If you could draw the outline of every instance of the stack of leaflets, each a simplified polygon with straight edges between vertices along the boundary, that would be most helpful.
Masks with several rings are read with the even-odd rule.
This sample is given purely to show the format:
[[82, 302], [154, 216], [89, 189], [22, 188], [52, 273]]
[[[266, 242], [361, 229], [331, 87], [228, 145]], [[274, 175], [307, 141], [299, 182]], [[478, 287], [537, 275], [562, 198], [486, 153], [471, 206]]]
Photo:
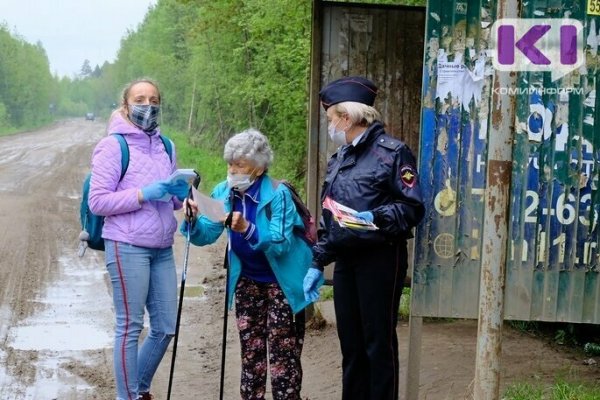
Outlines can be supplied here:
[[[180, 180], [186, 181], [189, 187], [191, 186], [195, 177], [196, 177], [196, 173], [194, 169], [178, 169], [172, 173], [167, 180], [172, 184], [174, 184]], [[157, 200], [165, 202], [170, 201], [172, 197], [172, 195], [168, 193], [164, 194], [166, 195]]]
[[174, 183], [180, 180], [184, 180], [185, 181], [189, 184], [191, 185], [193, 181], [197, 174], [196, 173], [194, 169], [178, 169], [172, 173], [169, 177], [168, 180], [172, 183]]
[[364, 219], [356, 217], [355, 215], [357, 211], [339, 203], [327, 196], [322, 203], [323, 208], [329, 210], [333, 215], [334, 219], [338, 222], [340, 226], [351, 229], [368, 231], [369, 230], [377, 230], [378, 228], [375, 224]]

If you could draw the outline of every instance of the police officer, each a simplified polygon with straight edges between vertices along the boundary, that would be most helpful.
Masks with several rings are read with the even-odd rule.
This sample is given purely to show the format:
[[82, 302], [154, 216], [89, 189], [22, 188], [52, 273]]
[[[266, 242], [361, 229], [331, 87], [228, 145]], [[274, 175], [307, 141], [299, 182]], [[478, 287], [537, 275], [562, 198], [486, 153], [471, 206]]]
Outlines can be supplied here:
[[331, 83], [320, 91], [320, 101], [327, 113], [329, 137], [339, 147], [329, 161], [326, 175], [321, 194], [321, 201], [327, 197], [357, 211], [355, 216], [376, 225], [378, 230], [342, 227], [328, 209], [323, 209], [318, 243], [313, 247], [313, 264], [304, 278], [304, 289], [306, 300], [317, 301], [324, 266], [335, 261], [333, 276], [334, 302], [338, 335], [342, 352], [343, 384], [342, 399], [394, 400], [398, 398], [399, 361], [396, 328], [400, 298], [407, 269], [407, 239], [412, 238], [411, 230], [419, 223], [425, 213], [417, 175], [415, 158], [406, 144], [386, 133], [379, 113], [373, 106], [378, 88], [370, 81], [361, 77], [345, 77]]

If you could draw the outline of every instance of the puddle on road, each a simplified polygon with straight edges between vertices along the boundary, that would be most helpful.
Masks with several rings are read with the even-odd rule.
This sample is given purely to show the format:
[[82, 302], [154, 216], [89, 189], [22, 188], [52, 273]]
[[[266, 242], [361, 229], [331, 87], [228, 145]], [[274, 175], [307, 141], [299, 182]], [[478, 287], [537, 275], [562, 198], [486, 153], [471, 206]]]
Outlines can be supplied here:
[[[104, 280], [105, 271], [102, 261], [90, 251], [82, 260], [74, 255], [66, 255], [59, 259], [59, 271], [56, 280], [49, 283], [40, 298], [35, 299], [37, 312], [14, 327], [9, 327], [5, 333], [0, 331], [7, 340], [6, 347], [24, 355], [32, 350], [37, 352], [37, 359], [31, 363], [36, 370], [34, 383], [26, 385], [11, 375], [9, 371], [0, 370], [0, 398], [38, 399], [79, 398], [84, 394], [91, 394], [91, 387], [83, 380], [60, 366], [74, 360], [87, 365], [85, 351], [103, 349], [112, 346], [112, 329], [113, 323], [112, 302]], [[4, 321], [10, 320], [10, 310], [0, 310], [0, 315]], [[5, 365], [6, 355], [0, 349], [0, 360]]]
[[[185, 288], [184, 293], [184, 297], [187, 301], [197, 299], [205, 299], [205, 288], [202, 286], [195, 286], [187, 285]], [[178, 291], [180, 291], [182, 286], [178, 286]]]

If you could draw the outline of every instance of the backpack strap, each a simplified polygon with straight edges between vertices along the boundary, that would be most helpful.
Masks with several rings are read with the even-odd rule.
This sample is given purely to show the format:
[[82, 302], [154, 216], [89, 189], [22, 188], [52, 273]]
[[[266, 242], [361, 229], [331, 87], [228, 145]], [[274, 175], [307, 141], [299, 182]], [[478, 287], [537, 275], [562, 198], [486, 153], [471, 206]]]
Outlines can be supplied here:
[[161, 133], [160, 137], [161, 141], [162, 141], [166, 151], [169, 156], [169, 158], [171, 161], [172, 163], [172, 154], [173, 152], [172, 147], [172, 143], [170, 139], [168, 137], [164, 136]]
[[[271, 205], [270, 202], [265, 205], [265, 210], [267, 218], [270, 222], [272, 215]], [[282, 181], [269, 177], [270, 178], [273, 189], [274, 190], [276, 190], [279, 185]]]
[[119, 142], [121, 150], [121, 172], [119, 182], [123, 179], [128, 168], [129, 162], [129, 150], [128, 145], [123, 135], [124, 134], [115, 134], [114, 136]]
[[[127, 142], [123, 134], [117, 133], [113, 135], [118, 141], [120, 145], [121, 151], [121, 172], [119, 182], [123, 179], [128, 168], [129, 162], [129, 150]], [[172, 161], [173, 146], [171, 141], [167, 136], [160, 136], [162, 142], [169, 157], [170, 161]]]
[[[270, 177], [273, 190], [276, 190], [280, 184], [284, 185], [290, 192], [292, 196], [293, 201], [295, 196], [297, 199], [301, 199], [299, 195], [295, 189], [288, 181], [284, 180], [278, 180]], [[268, 221], [269, 220], [271, 220], [272, 212], [270, 205], [270, 202], [266, 204], [265, 209]]]

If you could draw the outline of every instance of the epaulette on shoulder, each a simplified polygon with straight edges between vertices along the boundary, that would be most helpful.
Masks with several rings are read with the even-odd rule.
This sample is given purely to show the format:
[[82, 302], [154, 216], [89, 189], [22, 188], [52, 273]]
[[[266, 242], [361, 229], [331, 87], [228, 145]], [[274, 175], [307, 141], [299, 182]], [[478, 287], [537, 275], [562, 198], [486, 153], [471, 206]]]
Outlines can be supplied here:
[[396, 150], [401, 147], [402, 143], [400, 140], [392, 137], [386, 136], [382, 136], [376, 140], [378, 145], [391, 150]]

